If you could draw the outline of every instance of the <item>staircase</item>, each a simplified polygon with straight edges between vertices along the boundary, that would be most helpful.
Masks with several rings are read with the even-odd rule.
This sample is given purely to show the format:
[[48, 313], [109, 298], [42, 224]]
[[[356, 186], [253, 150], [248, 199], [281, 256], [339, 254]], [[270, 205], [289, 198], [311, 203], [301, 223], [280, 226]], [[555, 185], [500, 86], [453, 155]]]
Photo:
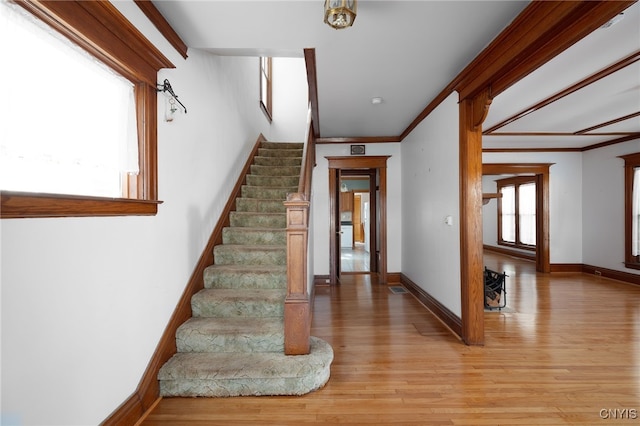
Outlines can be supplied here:
[[297, 192], [303, 144], [262, 142], [242, 190], [242, 196], [236, 200], [236, 211], [230, 213], [230, 227], [223, 229], [223, 244], [214, 247], [214, 263], [204, 271], [205, 288], [192, 297], [192, 317], [178, 328], [176, 335], [177, 352], [161, 369], [158, 375], [161, 396], [206, 397], [221, 397], [251, 395], [301, 395], [322, 387], [328, 381], [333, 353], [331, 346], [319, 338], [311, 337], [311, 351], [309, 355], [284, 356], [284, 302], [287, 290], [286, 251], [286, 215], [283, 203], [288, 193]]

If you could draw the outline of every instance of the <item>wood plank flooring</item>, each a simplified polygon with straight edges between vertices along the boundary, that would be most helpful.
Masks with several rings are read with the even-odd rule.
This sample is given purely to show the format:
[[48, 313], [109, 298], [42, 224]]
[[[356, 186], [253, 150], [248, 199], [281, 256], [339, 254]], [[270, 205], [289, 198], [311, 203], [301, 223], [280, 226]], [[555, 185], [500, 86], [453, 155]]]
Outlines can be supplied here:
[[249, 397], [222, 399], [162, 399], [142, 424], [146, 426], [163, 425], [293, 425], [322, 423], [326, 424], [397, 425], [483, 425], [638, 424], [640, 420], [640, 287], [602, 278], [574, 273], [537, 274], [533, 263], [495, 254], [486, 254], [484, 264], [491, 269], [507, 272], [507, 307], [511, 312], [491, 312], [485, 314], [486, 343], [484, 347], [466, 347], [409, 294], [394, 294], [386, 287], [370, 281], [369, 275], [344, 276], [340, 287], [317, 287], [312, 332], [332, 344], [335, 354], [329, 382], [323, 389], [301, 397]]

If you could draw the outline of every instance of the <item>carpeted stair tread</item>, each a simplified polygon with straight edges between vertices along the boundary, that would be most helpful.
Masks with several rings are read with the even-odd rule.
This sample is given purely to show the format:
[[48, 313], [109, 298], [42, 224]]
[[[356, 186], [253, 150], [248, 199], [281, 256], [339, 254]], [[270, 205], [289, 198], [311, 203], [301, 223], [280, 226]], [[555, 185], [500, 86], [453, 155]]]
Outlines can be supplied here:
[[253, 163], [252, 167], [257, 166], [275, 166], [296, 167], [300, 168], [301, 161], [301, 157], [270, 157], [256, 156]]
[[281, 142], [269, 141], [261, 142], [261, 148], [272, 149], [296, 149], [301, 150], [304, 148], [304, 144], [299, 142]]
[[267, 228], [234, 226], [234, 227], [223, 228], [223, 244], [240, 245], [286, 245], [286, 229]]
[[165, 397], [178, 396], [188, 397], [203, 396], [213, 397], [273, 395], [301, 395], [318, 389], [325, 385], [330, 375], [330, 365], [333, 359], [333, 351], [330, 345], [321, 339], [311, 337], [311, 351], [309, 355], [286, 356], [283, 352], [260, 353], [176, 353], [161, 369], [158, 376], [160, 383], [160, 395]]
[[242, 197], [248, 198], [269, 199], [276, 199], [284, 201], [289, 193], [293, 193], [297, 192], [297, 186], [287, 187], [259, 187], [246, 185], [242, 185], [241, 190]]
[[247, 175], [246, 181], [247, 185], [252, 186], [279, 187], [290, 187], [298, 185], [299, 181], [299, 176], [282, 176], [260, 175]]
[[245, 288], [249, 289], [256, 288], [286, 288], [286, 266], [282, 265], [209, 265], [204, 272], [204, 282], [205, 288]]
[[214, 252], [215, 264], [224, 265], [234, 264], [251, 265], [286, 265], [286, 246], [258, 245], [240, 245], [225, 244], [214, 247]]
[[268, 213], [246, 212], [239, 212], [235, 211], [230, 213], [230, 223], [232, 227], [260, 227], [267, 228], [286, 229], [286, 213]]
[[205, 288], [194, 295], [191, 300], [192, 314], [193, 317], [235, 317], [239, 316], [259, 318], [270, 317], [279, 317], [283, 315], [284, 311], [284, 301], [286, 294], [286, 289], [252, 289], [250, 292], [245, 289], [207, 289]]
[[[282, 166], [260, 165], [251, 165], [250, 169], [251, 175], [256, 176], [272, 176], [272, 177], [297, 175], [299, 176], [301, 168], [299, 165], [302, 159], [295, 158], [295, 160], [298, 165], [296, 166]], [[290, 161], [294, 158], [289, 158]]]
[[264, 199], [252, 198], [254, 199], [244, 198], [238, 198], [236, 201], [236, 211], [241, 212], [271, 213], [286, 213], [286, 208], [283, 203], [283, 200]]
[[302, 157], [303, 151], [302, 149], [278, 149], [262, 148], [258, 148], [258, 155], [266, 157]]
[[179, 352], [284, 352], [284, 329], [282, 317], [262, 318], [258, 321], [254, 318], [241, 317], [233, 318], [221, 318], [199, 317], [190, 319], [179, 327], [176, 334], [176, 341]]

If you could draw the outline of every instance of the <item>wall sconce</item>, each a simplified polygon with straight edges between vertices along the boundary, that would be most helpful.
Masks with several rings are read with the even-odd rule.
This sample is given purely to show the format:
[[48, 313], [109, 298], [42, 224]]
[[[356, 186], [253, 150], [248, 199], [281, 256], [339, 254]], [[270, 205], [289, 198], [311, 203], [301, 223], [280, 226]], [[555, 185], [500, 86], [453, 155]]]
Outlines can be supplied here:
[[174, 120], [174, 115], [178, 110], [177, 103], [181, 106], [185, 114], [187, 113], [187, 109], [178, 99], [178, 97], [175, 93], [168, 79], [165, 79], [162, 84], [157, 84], [156, 92], [163, 92], [165, 95], [165, 121], [170, 122]]
[[324, 13], [324, 22], [335, 29], [343, 29], [352, 26], [356, 18], [357, 2], [356, 0], [325, 0]]

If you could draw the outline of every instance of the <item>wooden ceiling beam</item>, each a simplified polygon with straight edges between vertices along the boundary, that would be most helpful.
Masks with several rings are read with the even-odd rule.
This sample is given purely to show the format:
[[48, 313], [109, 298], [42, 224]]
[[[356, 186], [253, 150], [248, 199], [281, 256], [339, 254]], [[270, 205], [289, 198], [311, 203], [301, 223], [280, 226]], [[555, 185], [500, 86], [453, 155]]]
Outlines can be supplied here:
[[534, 1], [460, 74], [453, 88], [460, 93], [460, 99], [472, 98], [487, 87], [491, 87], [491, 96], [496, 96], [598, 28], [636, 1]]

